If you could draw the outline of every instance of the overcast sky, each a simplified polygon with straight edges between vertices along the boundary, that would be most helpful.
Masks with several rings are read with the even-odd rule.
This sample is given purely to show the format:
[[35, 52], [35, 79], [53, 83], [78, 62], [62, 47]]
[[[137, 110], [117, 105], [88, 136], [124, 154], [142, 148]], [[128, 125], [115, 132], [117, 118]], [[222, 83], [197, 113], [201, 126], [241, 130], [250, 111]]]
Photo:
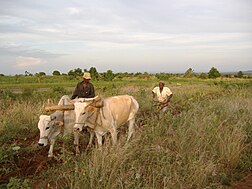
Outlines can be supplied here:
[[184, 72], [191, 67], [196, 72], [208, 72], [213, 66], [222, 72], [229, 71], [252, 70], [252, 0], [0, 0], [0, 73], [7, 75], [22, 74], [26, 71], [33, 73], [42, 71], [50, 75], [55, 69], [65, 73], [74, 68], [88, 69], [95, 66], [100, 73], [110, 69], [114, 72], [167, 72], [171, 73]]

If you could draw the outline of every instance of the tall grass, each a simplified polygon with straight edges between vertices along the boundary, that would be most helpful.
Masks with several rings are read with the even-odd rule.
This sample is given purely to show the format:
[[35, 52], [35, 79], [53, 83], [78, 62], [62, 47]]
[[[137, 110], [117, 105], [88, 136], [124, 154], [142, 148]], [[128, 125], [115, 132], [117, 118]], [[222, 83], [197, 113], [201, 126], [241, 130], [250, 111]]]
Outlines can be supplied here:
[[[237, 111], [229, 101], [219, 99], [213, 102], [209, 101], [208, 106], [204, 103], [193, 104], [190, 110], [177, 117], [173, 117], [166, 115], [160, 120], [150, 119], [146, 127], [141, 130], [138, 140], [132, 142], [130, 147], [125, 151], [126, 155], [118, 154], [119, 162], [125, 162], [109, 172], [115, 172], [113, 182], [104, 183], [103, 188], [119, 188], [119, 185], [112, 187], [116, 180], [123, 185], [123, 188], [187, 188], [202, 188], [217, 182], [220, 175], [236, 168], [238, 164], [240, 155], [242, 152], [247, 135], [243, 128], [245, 122], [239, 121], [246, 117], [240, 117], [237, 119]], [[239, 107], [249, 111], [252, 104], [240, 106], [238, 105], [234, 107]], [[99, 165], [98, 161], [94, 165], [100, 166], [105, 162], [101, 161]], [[110, 166], [100, 172], [108, 171]], [[123, 182], [119, 182], [118, 176], [122, 178]], [[108, 156], [108, 163], [112, 159]], [[122, 177], [126, 174], [128, 177]], [[94, 188], [101, 186], [100, 184]], [[126, 171], [121, 172], [122, 169]], [[119, 160], [124, 159], [124, 161]]]
[[[251, 86], [228, 88], [223, 85], [192, 85], [181, 86], [171, 85], [174, 94], [172, 108], [180, 107], [181, 113], [173, 115], [169, 112], [158, 116], [153, 112], [139, 113], [136, 120], [143, 120], [144, 124], [138, 126], [135, 136], [129, 143], [125, 144], [125, 134], [121, 131], [118, 145], [110, 146], [110, 136], [106, 137], [102, 149], [93, 148], [89, 151], [85, 151], [85, 147], [82, 148], [82, 154], [77, 157], [73, 156], [70, 147], [66, 148], [66, 153], [59, 156], [61, 163], [53, 164], [47, 170], [40, 175], [48, 185], [57, 188], [94, 188], [98, 189], [129, 188], [156, 188], [176, 189], [183, 188], [223, 188], [235, 180], [235, 174], [245, 172], [251, 169], [252, 165], [251, 152], [248, 148], [252, 141], [252, 100]], [[37, 116], [32, 113], [43, 113], [40, 97], [38, 101], [32, 100], [19, 101], [19, 97], [14, 101], [6, 99], [0, 104], [5, 110], [0, 110], [3, 117], [1, 131], [6, 132], [8, 137], [11, 133], [16, 137], [15, 132], [10, 130], [11, 126], [20, 124], [24, 128], [29, 125], [36, 126]], [[108, 96], [112, 93], [121, 94], [128, 92], [137, 98], [141, 108], [151, 108], [151, 89], [153, 82], [142, 84], [122, 83], [116, 84], [111, 84], [99, 89], [104, 96]], [[60, 90], [55, 90], [55, 99], [61, 94]], [[32, 129], [30, 132], [37, 132]], [[46, 96], [53, 93], [49, 92]]]

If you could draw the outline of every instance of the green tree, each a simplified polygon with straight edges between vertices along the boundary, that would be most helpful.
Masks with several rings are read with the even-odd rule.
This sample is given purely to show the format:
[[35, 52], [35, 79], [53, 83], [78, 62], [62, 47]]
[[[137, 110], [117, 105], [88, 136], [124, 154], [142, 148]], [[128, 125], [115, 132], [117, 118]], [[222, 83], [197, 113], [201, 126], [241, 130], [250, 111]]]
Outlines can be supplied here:
[[95, 67], [91, 67], [89, 71], [89, 72], [91, 75], [92, 80], [98, 80], [99, 76], [99, 74], [96, 69]]
[[[143, 74], [140, 72], [136, 72], [134, 75], [135, 77]], [[126, 71], [127, 75], [130, 75], [127, 73]]]
[[25, 76], [32, 76], [32, 74], [27, 71], [25, 71]]
[[244, 74], [242, 73], [244, 72], [240, 71], [237, 73], [237, 77], [240, 78], [242, 78]]
[[58, 71], [58, 70], [54, 70], [52, 74], [54, 76], [58, 76], [62, 74]]
[[108, 81], [112, 81], [113, 80], [115, 76], [113, 72], [111, 71], [113, 70], [106, 70], [108, 71], [103, 74], [104, 78], [104, 80]]
[[70, 70], [68, 73], [68, 75], [73, 77], [82, 76], [83, 74], [82, 69], [81, 68], [77, 68], [73, 70]]
[[74, 70], [74, 71], [77, 77], [78, 76], [82, 76], [83, 74], [82, 69], [81, 68], [77, 68], [75, 69]]
[[39, 72], [34, 75], [36, 76], [45, 76], [47, 74], [44, 72]]
[[191, 68], [190, 68], [187, 70], [186, 71], [184, 75], [185, 78], [189, 78], [193, 77], [194, 73], [193, 69]]
[[216, 69], [218, 68], [212, 67], [208, 73], [208, 77], [211, 78], [216, 78], [221, 76], [220, 72]]
[[76, 75], [74, 71], [72, 70], [70, 70], [67, 75], [70, 76], [71, 76], [75, 77]]

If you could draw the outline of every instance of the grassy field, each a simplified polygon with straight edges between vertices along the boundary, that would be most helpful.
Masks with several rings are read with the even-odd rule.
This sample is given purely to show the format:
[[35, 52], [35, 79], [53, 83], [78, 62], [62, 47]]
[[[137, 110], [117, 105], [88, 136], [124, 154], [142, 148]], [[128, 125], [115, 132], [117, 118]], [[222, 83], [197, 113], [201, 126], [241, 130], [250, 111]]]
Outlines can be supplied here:
[[[94, 148], [87, 150], [88, 134], [83, 132], [81, 138], [81, 156], [75, 156], [71, 137], [59, 138], [55, 148], [58, 159], [47, 159], [48, 148], [41, 148], [37, 146], [39, 135], [37, 124], [39, 115], [45, 114], [43, 107], [47, 99], [52, 98], [56, 103], [63, 94], [70, 95], [79, 78], [71, 80], [64, 78], [50, 77], [40, 80], [10, 77], [0, 78], [0, 142], [1, 146], [0, 153], [0, 188], [81, 188], [110, 189], [115, 188], [136, 189], [149, 188], [158, 189], [162, 188], [179, 189], [226, 188], [239, 180], [251, 172], [252, 164], [252, 81], [247, 79], [230, 79], [202, 80], [198, 79], [172, 78], [166, 81], [166, 85], [172, 90], [174, 94], [169, 112], [165, 114], [158, 114], [156, 109], [152, 107], [151, 90], [156, 85], [158, 80], [154, 78], [147, 80], [119, 80], [111, 82], [98, 81], [94, 82], [96, 93], [105, 97], [114, 95], [125, 94], [133, 95], [140, 104], [140, 110], [137, 116], [137, 128], [136, 133], [130, 143], [125, 145], [126, 135], [126, 128], [121, 128], [119, 135], [119, 145], [112, 147], [110, 143], [110, 135], [106, 136], [102, 150]], [[13, 93], [12, 89], [22, 89], [21, 93]], [[41, 87], [49, 89], [45, 91], [34, 90]]]

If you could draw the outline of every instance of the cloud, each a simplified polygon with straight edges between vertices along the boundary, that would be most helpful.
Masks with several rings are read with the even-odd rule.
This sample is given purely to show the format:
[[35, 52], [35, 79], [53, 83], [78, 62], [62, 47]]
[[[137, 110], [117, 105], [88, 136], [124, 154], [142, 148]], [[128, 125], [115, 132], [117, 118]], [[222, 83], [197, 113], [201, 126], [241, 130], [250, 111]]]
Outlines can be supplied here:
[[16, 63], [15, 67], [16, 66], [19, 68], [26, 68], [35, 66], [43, 64], [44, 64], [48, 61], [46, 61], [40, 58], [30, 57], [28, 57], [18, 56], [16, 59]]
[[[126, 68], [135, 68], [135, 64], [139, 63], [138, 71], [143, 71], [143, 68], [153, 70], [153, 65], [149, 62], [161, 63], [167, 67], [177, 69], [181, 66], [189, 67], [189, 63], [198, 62], [199, 66], [203, 62], [211, 63], [220, 62], [220, 66], [226, 61], [231, 64], [226, 69], [232, 69], [230, 58], [232, 55], [232, 61], [237, 65], [247, 64], [251, 60], [252, 38], [252, 0], [190, 0], [149, 0], [127, 1], [119, 0], [103, 1], [97, 0], [53, 1], [47, 0], [39, 1], [25, 0], [27, 1], [13, 0], [11, 1], [3, 1], [0, 8], [0, 48], [1, 70], [5, 69], [7, 73], [15, 67], [9, 66], [16, 64], [15, 68], [27, 66], [31, 61], [32, 69], [28, 71], [51, 70], [52, 66], [70, 69], [75, 67], [99, 65], [98, 69], [115, 69], [119, 71], [122, 66], [118, 64], [123, 61]], [[46, 59], [47, 64], [39, 65], [39, 61], [44, 63]]]
[[71, 7], [67, 8], [66, 7], [67, 12], [71, 15], [74, 15], [79, 14], [83, 11], [82, 10], [77, 8]]
[[39, 27], [41, 28], [34, 28], [34, 31], [44, 32], [45, 34], [45, 32], [52, 33], [60, 33], [62, 32], [58, 29], [51, 27], [52, 28], [47, 27], [43, 28]]
[[[64, 56], [67, 54], [55, 53], [51, 52], [41, 49], [37, 49], [30, 46], [25, 46], [18, 43], [12, 42], [11, 41], [9, 42], [5, 41], [7, 42], [0, 42], [0, 56], [5, 55], [23, 57], [41, 57], [45, 59], [52, 58], [58, 58], [62, 56]], [[49, 45], [50, 47], [50, 42]]]
[[1, 15], [0, 16], [0, 32], [3, 33], [29, 33], [30, 31], [30, 29], [35, 23], [31, 20], [23, 18], [19, 18], [15, 16]]

